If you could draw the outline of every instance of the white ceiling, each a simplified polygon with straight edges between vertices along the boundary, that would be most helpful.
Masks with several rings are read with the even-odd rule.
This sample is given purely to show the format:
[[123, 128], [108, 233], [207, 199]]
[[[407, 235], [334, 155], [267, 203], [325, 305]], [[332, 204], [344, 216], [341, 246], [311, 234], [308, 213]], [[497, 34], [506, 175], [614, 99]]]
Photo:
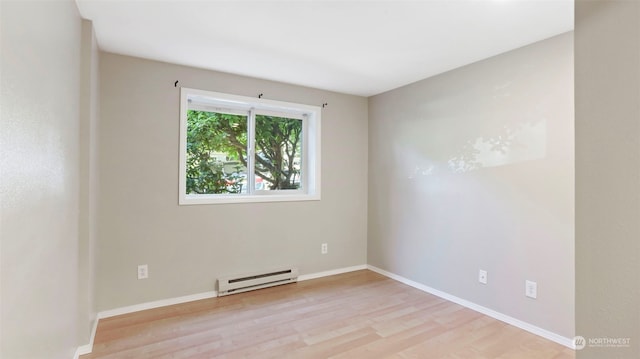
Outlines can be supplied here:
[[317, 0], [277, 1], [244, 1], [76, 0], [82, 16], [93, 21], [99, 46], [104, 51], [289, 83], [357, 95], [368, 96], [389, 90], [568, 31], [573, 30], [573, 0], [434, 0], [412, 1], [321, 1]]

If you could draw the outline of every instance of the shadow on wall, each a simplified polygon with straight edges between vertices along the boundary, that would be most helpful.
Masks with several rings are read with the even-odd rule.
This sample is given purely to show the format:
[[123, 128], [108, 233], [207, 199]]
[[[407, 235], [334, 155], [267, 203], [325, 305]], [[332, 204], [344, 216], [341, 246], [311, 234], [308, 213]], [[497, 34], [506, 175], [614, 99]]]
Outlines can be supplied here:
[[[495, 85], [491, 92], [486, 89], [472, 88], [452, 98], [431, 100], [421, 105], [417, 112], [420, 118], [413, 121], [401, 122], [396, 129], [399, 140], [395, 142], [394, 155], [401, 177], [412, 180], [437, 174], [454, 173], [465, 173], [483, 168], [504, 166], [527, 161], [544, 159], [547, 151], [547, 120], [550, 116], [548, 112], [554, 107], [553, 93], [543, 96], [543, 100], [533, 108], [527, 101], [527, 95], [516, 96], [509, 90], [513, 85], [511, 81], [504, 84]], [[479, 97], [484, 99], [484, 103], [480, 100], [469, 104], [467, 100]], [[484, 92], [485, 96], [470, 96], [469, 93], [479, 95]], [[463, 105], [451, 106], [458, 100]]]
[[[436, 174], [451, 173], [464, 173], [488, 167], [496, 167], [509, 165], [527, 161], [544, 159], [546, 155], [546, 119], [535, 122], [512, 124], [504, 124], [491, 132], [486, 132], [481, 135], [455, 141], [450, 144], [452, 154], [447, 158], [440, 158], [429, 160], [425, 159], [417, 151], [396, 146], [397, 159], [403, 173], [403, 177], [412, 180]], [[435, 129], [433, 131], [443, 131]]]

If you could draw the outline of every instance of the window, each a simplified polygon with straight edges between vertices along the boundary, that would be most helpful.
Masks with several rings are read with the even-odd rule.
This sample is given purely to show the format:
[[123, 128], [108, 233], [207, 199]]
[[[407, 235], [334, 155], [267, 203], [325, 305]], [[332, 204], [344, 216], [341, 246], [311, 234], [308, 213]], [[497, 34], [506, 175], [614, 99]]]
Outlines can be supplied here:
[[318, 107], [183, 88], [181, 88], [179, 204], [202, 204], [248, 202], [320, 200], [320, 111]]

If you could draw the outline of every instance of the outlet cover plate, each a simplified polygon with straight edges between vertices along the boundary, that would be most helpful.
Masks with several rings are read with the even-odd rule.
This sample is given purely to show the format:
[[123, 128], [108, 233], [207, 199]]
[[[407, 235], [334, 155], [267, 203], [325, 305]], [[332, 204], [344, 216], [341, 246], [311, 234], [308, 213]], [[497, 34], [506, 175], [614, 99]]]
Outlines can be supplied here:
[[537, 298], [537, 283], [533, 281], [526, 280], [525, 283], [525, 295], [530, 298], [535, 299]]
[[488, 276], [487, 271], [483, 270], [479, 270], [478, 281], [483, 284], [487, 284], [488, 280]]
[[138, 268], [138, 279], [147, 279], [148, 277], [148, 265], [144, 264], [145, 265], [139, 265]]

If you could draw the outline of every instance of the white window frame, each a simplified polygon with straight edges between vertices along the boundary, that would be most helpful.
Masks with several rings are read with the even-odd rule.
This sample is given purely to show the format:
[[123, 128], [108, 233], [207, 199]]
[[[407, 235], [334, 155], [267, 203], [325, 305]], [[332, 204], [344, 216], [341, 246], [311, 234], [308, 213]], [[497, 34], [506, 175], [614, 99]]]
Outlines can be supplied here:
[[[321, 107], [293, 103], [241, 96], [182, 87], [181, 91], [180, 108], [179, 205], [267, 202], [320, 200], [321, 158], [320, 136], [321, 116]], [[247, 172], [248, 188], [254, 193], [250, 194], [186, 194], [187, 120], [187, 111], [194, 108], [205, 111], [248, 114], [248, 136], [251, 146], [247, 156], [248, 161]], [[302, 189], [298, 190], [255, 191], [254, 180], [254, 135], [255, 113], [300, 119], [303, 123], [301, 182]]]

